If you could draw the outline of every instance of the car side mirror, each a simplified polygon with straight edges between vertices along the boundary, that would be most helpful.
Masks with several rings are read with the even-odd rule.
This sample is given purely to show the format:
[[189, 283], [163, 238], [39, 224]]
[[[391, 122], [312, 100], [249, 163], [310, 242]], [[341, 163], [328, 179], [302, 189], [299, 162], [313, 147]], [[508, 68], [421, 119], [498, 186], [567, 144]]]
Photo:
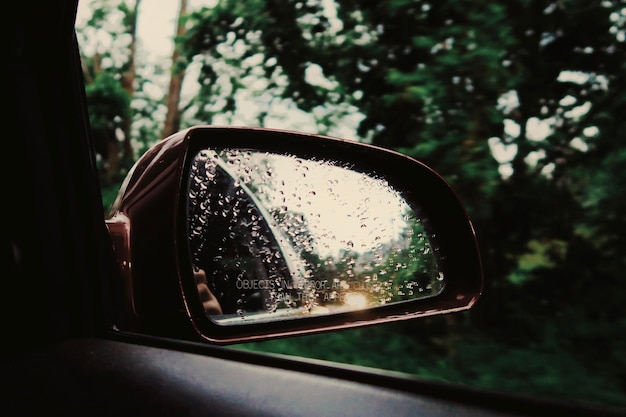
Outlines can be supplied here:
[[166, 138], [145, 154], [128, 174], [107, 222], [119, 264], [125, 316], [117, 327], [121, 330], [220, 342], [234, 342], [401, 320], [468, 309], [476, 302], [482, 290], [482, 269], [473, 227], [456, 195], [442, 177], [425, 165], [402, 154], [364, 144], [308, 134], [257, 128], [227, 128], [198, 126]]

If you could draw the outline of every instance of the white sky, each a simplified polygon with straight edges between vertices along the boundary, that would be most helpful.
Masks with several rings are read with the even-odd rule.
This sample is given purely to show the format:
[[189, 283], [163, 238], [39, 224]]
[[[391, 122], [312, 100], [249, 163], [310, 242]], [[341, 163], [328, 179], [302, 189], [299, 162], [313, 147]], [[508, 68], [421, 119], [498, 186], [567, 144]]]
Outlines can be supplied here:
[[[173, 46], [172, 42], [175, 31], [175, 25], [178, 12], [179, 0], [141, 0], [138, 23], [137, 27], [139, 42], [139, 47], [142, 51], [150, 54], [157, 58], [170, 58]], [[91, 0], [79, 0], [77, 19], [78, 23], [87, 17], [91, 14], [90, 7]], [[209, 6], [215, 3], [215, 0], [188, 0], [188, 10], [192, 10], [204, 6]]]

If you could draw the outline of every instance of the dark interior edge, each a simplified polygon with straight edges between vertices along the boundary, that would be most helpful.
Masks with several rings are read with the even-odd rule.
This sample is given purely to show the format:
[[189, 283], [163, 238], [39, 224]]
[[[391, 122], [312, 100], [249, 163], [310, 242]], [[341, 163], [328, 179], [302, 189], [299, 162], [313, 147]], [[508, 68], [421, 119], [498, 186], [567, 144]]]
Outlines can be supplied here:
[[497, 411], [523, 415], [544, 416], [567, 415], [571, 417], [584, 416], [624, 416], [623, 409], [573, 401], [560, 401], [550, 398], [541, 398], [519, 394], [505, 393], [448, 382], [428, 380], [402, 373], [397, 372], [308, 358], [269, 353], [256, 352], [224, 346], [162, 338], [122, 332], [110, 332], [105, 336], [112, 340], [150, 347], [157, 347], [182, 352], [203, 355], [233, 361], [299, 372], [387, 388], [412, 394], [428, 396], [462, 404], [468, 404]]

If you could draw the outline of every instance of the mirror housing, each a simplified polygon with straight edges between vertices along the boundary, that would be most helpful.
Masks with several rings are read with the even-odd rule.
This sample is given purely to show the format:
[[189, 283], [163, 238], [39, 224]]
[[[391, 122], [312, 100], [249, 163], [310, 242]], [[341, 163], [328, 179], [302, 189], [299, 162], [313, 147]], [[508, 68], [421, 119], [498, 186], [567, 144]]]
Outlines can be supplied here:
[[[473, 227], [461, 203], [447, 182], [433, 170], [408, 156], [370, 145], [316, 135], [269, 129], [253, 128], [197, 126], [171, 136], [160, 142], [142, 156], [126, 177], [106, 223], [112, 239], [120, 271], [120, 287], [125, 310], [124, 321], [114, 325], [121, 331], [223, 343], [239, 342], [373, 324], [465, 310], [474, 305], [481, 293], [483, 280], [481, 261]], [[212, 301], [205, 289], [206, 276], [198, 282], [198, 269], [194, 264], [190, 240], [190, 190], [194, 159], [201, 152], [219, 152], [233, 150], [263, 154], [280, 155], [304, 161], [331, 161], [332, 166], [338, 166], [379, 179], [396, 191], [419, 216], [419, 221], [426, 229], [430, 246], [437, 252], [437, 265], [445, 283], [426, 297], [339, 311], [328, 314], [311, 314], [310, 304], [305, 314], [293, 314], [283, 317], [270, 315], [271, 320], [230, 321], [220, 319], [221, 310], [207, 307]], [[261, 207], [257, 217], [263, 218], [269, 236], [276, 238], [282, 254], [286, 253], [287, 242], [278, 238], [277, 223], [268, 210]], [[238, 184], [240, 198], [252, 199], [254, 206], [262, 206], [249, 186]], [[214, 241], [225, 240], [224, 236], [212, 236], [210, 227], [204, 233]], [[245, 228], [237, 233], [245, 235]]]

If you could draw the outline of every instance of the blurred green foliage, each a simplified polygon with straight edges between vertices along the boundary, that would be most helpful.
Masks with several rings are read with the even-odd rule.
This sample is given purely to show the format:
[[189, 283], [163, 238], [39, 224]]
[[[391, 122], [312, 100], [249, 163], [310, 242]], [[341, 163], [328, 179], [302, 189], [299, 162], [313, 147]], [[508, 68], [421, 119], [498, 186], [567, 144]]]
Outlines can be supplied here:
[[[198, 10], [188, 16], [189, 32], [178, 40], [188, 62], [200, 62], [199, 91], [188, 108], [196, 109], [191, 119], [211, 123], [216, 115], [233, 114], [244, 104], [233, 99], [251, 77], [266, 79], [264, 91], [307, 111], [351, 105], [364, 115], [356, 134], [362, 140], [401, 151], [427, 163], [451, 182], [467, 206], [476, 227], [484, 260], [486, 285], [483, 297], [471, 312], [424, 320], [243, 345], [239, 348], [290, 354], [369, 366], [492, 389], [626, 407], [626, 301], [623, 290], [626, 265], [626, 120], [626, 5], [618, 0], [453, 1], [437, 2], [398, 0], [381, 2], [342, 0], [330, 11], [323, 1], [221, 0], [215, 7]], [[305, 72], [313, 65], [320, 66], [327, 83], [310, 83]], [[322, 124], [336, 123], [336, 119], [325, 117]], [[99, 104], [88, 93], [93, 110]], [[112, 87], [110, 100], [118, 96]]]

